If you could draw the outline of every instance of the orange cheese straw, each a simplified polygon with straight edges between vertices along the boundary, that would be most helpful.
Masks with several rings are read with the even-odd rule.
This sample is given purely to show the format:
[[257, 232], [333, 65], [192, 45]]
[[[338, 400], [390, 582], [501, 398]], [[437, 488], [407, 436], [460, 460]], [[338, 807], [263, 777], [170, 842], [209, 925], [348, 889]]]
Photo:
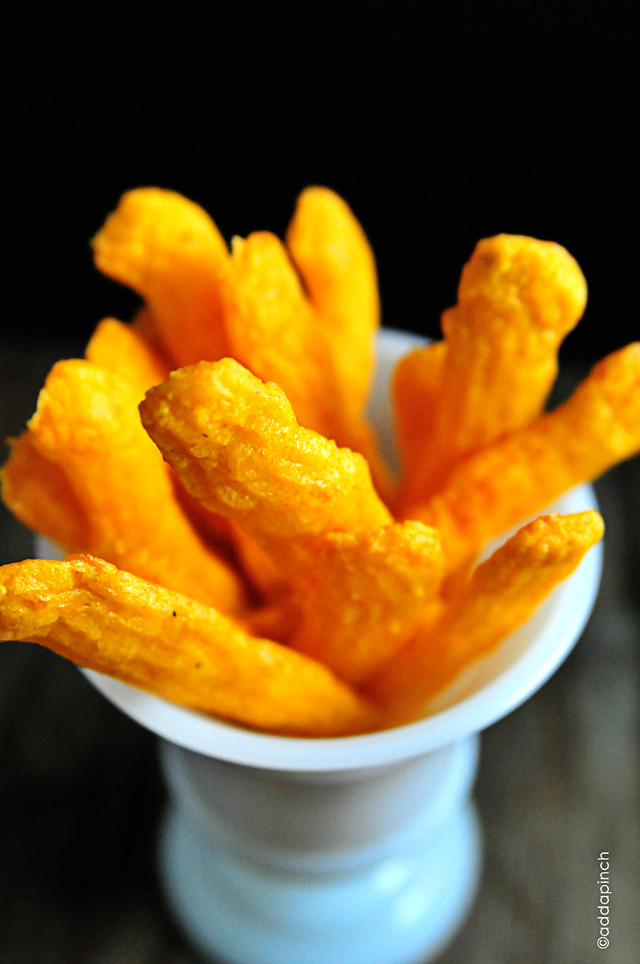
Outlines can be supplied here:
[[529, 423], [541, 412], [557, 374], [557, 351], [564, 336], [574, 327], [584, 311], [587, 293], [585, 280], [575, 260], [560, 245], [522, 236], [500, 235], [480, 241], [462, 273], [456, 306], [443, 314], [442, 326], [447, 348], [441, 375], [441, 388], [432, 418], [428, 420], [420, 449], [421, 459], [414, 459], [402, 482], [400, 501], [404, 507], [437, 491], [450, 469], [465, 455]]
[[0, 472], [2, 488], [2, 498], [5, 504], [24, 525], [47, 538], [67, 552], [88, 549], [91, 536], [91, 528], [82, 505], [62, 468], [41, 454], [36, 447], [31, 433], [27, 431], [11, 442], [10, 456]]
[[447, 570], [452, 570], [474, 555], [490, 540], [524, 519], [549, 505], [564, 492], [583, 481], [594, 479], [614, 464], [635, 454], [640, 448], [640, 343], [633, 343], [601, 360], [567, 401], [552, 413], [540, 416], [528, 427], [512, 434], [463, 461], [452, 471], [441, 491], [425, 504], [409, 510], [408, 515], [436, 528], [440, 532]]
[[336, 674], [354, 684], [361, 684], [391, 658], [414, 632], [427, 605], [435, 599], [442, 577], [442, 556], [438, 533], [417, 522], [406, 522], [357, 533], [330, 533], [317, 554], [314, 567], [309, 573], [309, 584], [301, 594], [302, 622], [290, 642], [292, 646], [316, 658], [333, 669]]
[[411, 350], [399, 360], [393, 372], [391, 385], [395, 434], [403, 477], [409, 478], [418, 470], [425, 458], [425, 449], [441, 398], [443, 383], [443, 372], [447, 349], [446, 343], [442, 341]]
[[141, 399], [149, 388], [165, 380], [169, 373], [169, 366], [156, 350], [146, 339], [139, 329], [129, 324], [125, 324], [113, 318], [105, 318], [97, 325], [85, 350], [85, 358], [94, 364], [113, 372], [125, 379], [133, 386]]
[[430, 700], [455, 679], [466, 666], [495, 647], [510, 633], [525, 622], [555, 586], [574, 570], [588, 549], [601, 539], [604, 529], [602, 519], [597, 512], [587, 511], [566, 516], [551, 515], [540, 518], [522, 528], [475, 571], [463, 594], [424, 632], [420, 632], [376, 678], [369, 688], [369, 695], [386, 708], [389, 722], [395, 724], [408, 722], [428, 713]]
[[367, 239], [359, 223], [343, 199], [327, 188], [311, 187], [300, 193], [293, 217], [287, 231], [287, 245], [294, 263], [300, 273], [311, 302], [320, 319], [320, 328], [329, 342], [341, 390], [341, 402], [354, 414], [361, 417], [368, 397], [375, 361], [375, 338], [380, 322], [380, 309], [375, 259]]
[[228, 257], [227, 247], [215, 224], [202, 208], [177, 193], [156, 188], [140, 188], [123, 195], [116, 210], [107, 220], [93, 241], [95, 264], [103, 273], [132, 288], [144, 298], [160, 342], [174, 365], [184, 365], [204, 359], [217, 359], [228, 352], [219, 296], [219, 279]]
[[264, 381], [273, 381], [281, 387], [292, 405], [298, 421], [302, 426], [332, 437], [336, 426], [332, 415], [335, 404], [335, 381], [325, 337], [284, 247], [277, 237], [267, 232], [251, 234], [246, 240], [235, 238], [232, 245], [232, 255], [222, 283], [221, 292], [231, 356]]
[[215, 363], [204, 362], [173, 372], [166, 382], [150, 390], [140, 407], [143, 424], [187, 489], [207, 507], [238, 522], [287, 572], [301, 574], [313, 566], [318, 540], [331, 531], [356, 532], [390, 523], [391, 516], [374, 491], [365, 458], [299, 426], [285, 394], [276, 384], [265, 384], [231, 358]]
[[99, 559], [84, 555], [69, 558], [63, 562], [27, 561], [0, 567], [0, 639], [37, 642], [82, 666], [105, 673], [184, 706], [245, 724], [283, 733], [311, 736], [331, 736], [361, 731], [374, 725], [375, 714], [367, 702], [338, 680], [325, 667], [274, 642], [253, 637], [213, 609], [121, 571]]
[[[69, 360], [57, 363], [49, 374], [39, 397], [37, 411], [28, 424], [31, 442], [41, 456], [58, 467], [65, 477], [86, 522], [81, 548], [107, 547], [122, 540], [148, 548], [147, 561], [152, 566], [154, 556], [174, 558], [176, 566], [175, 575], [185, 574], [188, 584], [171, 586], [231, 612], [245, 603], [245, 592], [236, 573], [206, 547], [195, 532], [175, 498], [172, 483], [161, 456], [143, 429], [137, 409], [138, 393], [126, 380], [87, 361]], [[147, 578], [155, 578], [151, 569], [147, 567], [140, 574]], [[164, 564], [159, 571], [166, 572]]]

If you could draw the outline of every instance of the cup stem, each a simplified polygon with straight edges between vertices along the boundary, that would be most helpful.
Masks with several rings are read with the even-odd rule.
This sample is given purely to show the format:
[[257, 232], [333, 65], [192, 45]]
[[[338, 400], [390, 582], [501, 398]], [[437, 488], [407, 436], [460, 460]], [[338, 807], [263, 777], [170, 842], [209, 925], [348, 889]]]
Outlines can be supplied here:
[[162, 746], [163, 767], [171, 794], [159, 844], [161, 877], [170, 906], [187, 936], [205, 957], [234, 964], [362, 964], [411, 964], [437, 954], [462, 922], [475, 892], [479, 869], [480, 835], [470, 793], [477, 766], [478, 738], [473, 736], [431, 753], [381, 767], [332, 773], [280, 772], [222, 762], [167, 743]]

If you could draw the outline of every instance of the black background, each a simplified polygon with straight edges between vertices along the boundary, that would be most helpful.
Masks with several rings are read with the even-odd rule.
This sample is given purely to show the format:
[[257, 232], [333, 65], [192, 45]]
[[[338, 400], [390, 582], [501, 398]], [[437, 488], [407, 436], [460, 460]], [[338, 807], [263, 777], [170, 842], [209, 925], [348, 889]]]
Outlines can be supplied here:
[[89, 241], [125, 189], [152, 184], [180, 191], [207, 208], [226, 238], [264, 228], [282, 235], [300, 189], [313, 182], [332, 187], [347, 199], [367, 232], [377, 256], [385, 324], [437, 336], [441, 311], [455, 301], [458, 276], [478, 239], [501, 232], [526, 234], [563, 243], [580, 262], [591, 290], [586, 316], [565, 346], [564, 355], [597, 359], [632, 338], [637, 330], [634, 288], [638, 255], [636, 233], [635, 71], [632, 29], [621, 6], [609, 5], [606, 15], [571, 3], [549, 8], [480, 7], [465, 4], [391, 9], [370, 4], [340, 10], [308, 8], [305, 15], [242, 10], [234, 23], [215, 18], [223, 7], [210, 8], [215, 21], [157, 18], [139, 33], [125, 17], [51, 24], [52, 35], [39, 19], [36, 36], [25, 15], [10, 38], [5, 129], [9, 173], [5, 181], [5, 225], [11, 244], [6, 301], [18, 303], [5, 315], [10, 338], [70, 336], [82, 344], [102, 316], [130, 317], [137, 301], [130, 293], [98, 275], [92, 264]]

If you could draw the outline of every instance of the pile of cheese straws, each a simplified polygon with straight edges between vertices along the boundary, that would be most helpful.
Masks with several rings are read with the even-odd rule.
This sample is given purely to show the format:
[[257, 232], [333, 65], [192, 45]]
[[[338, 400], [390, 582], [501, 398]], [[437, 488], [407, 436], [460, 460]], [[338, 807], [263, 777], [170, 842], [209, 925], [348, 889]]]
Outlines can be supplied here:
[[412, 721], [429, 712], [430, 701], [465, 668], [522, 623], [603, 534], [598, 512], [543, 516], [527, 524], [480, 565], [475, 562], [486, 543], [541, 511], [568, 489], [597, 475], [640, 449], [640, 344], [632, 344], [602, 360], [566, 402], [550, 414], [542, 411], [557, 372], [557, 347], [585, 310], [586, 284], [576, 261], [557, 244], [507, 234], [481, 241], [462, 273], [457, 304], [442, 316], [443, 340], [412, 351], [399, 362], [393, 378], [394, 418], [402, 466], [396, 480], [385, 465], [363, 415], [373, 367], [379, 308], [374, 258], [360, 226], [343, 200], [325, 188], [309, 188], [300, 197], [284, 244], [267, 231], [234, 240], [230, 251], [205, 211], [169, 190], [141, 189], [126, 194], [93, 241], [97, 267], [142, 295], [145, 304], [130, 325], [108, 317], [98, 324], [82, 359], [60, 360], [49, 373], [26, 432], [13, 441], [2, 475], [3, 499], [18, 518], [70, 554], [65, 561], [26, 560], [0, 568], [0, 638], [38, 642], [83, 666], [107, 673], [182, 705], [251, 727], [282, 734], [333, 736], [367, 732]]

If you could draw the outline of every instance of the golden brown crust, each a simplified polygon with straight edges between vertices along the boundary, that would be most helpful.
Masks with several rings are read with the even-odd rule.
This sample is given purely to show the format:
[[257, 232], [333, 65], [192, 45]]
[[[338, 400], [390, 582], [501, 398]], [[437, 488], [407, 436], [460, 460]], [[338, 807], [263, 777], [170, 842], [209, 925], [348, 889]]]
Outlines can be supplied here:
[[438, 529], [441, 535], [447, 569], [453, 569], [480, 550], [484, 544], [527, 517], [539, 512], [575, 485], [596, 478], [614, 464], [635, 454], [640, 448], [640, 343], [634, 343], [600, 361], [567, 402], [552, 413], [540, 416], [530, 426], [512, 434], [459, 463], [436, 495], [422, 506], [415, 506], [406, 513], [411, 518], [417, 518]]
[[357, 533], [330, 533], [317, 552], [313, 569], [309, 574], [308, 585], [301, 590], [302, 622], [291, 640], [292, 646], [320, 660], [349, 682], [360, 685], [394, 656], [415, 630], [425, 609], [436, 597], [442, 577], [442, 555], [438, 533], [417, 522], [406, 522]]
[[442, 325], [447, 350], [442, 363], [441, 388], [432, 417], [428, 420], [420, 445], [420, 457], [412, 459], [411, 472], [404, 475], [398, 500], [405, 507], [436, 492], [451, 469], [468, 454], [528, 424], [541, 412], [557, 373], [557, 352], [562, 339], [575, 325], [586, 307], [586, 284], [580, 268], [568, 252], [558, 244], [515, 235], [500, 235], [480, 241], [461, 275], [457, 305], [443, 314]]
[[264, 384], [231, 358], [215, 363], [202, 363], [173, 372], [167, 381], [151, 390], [140, 407], [143, 424], [187, 489], [207, 507], [238, 522], [275, 560], [290, 571], [312, 567], [316, 541], [330, 531], [358, 531], [391, 523], [391, 516], [373, 489], [367, 464], [363, 457], [299, 426], [287, 398], [276, 384]]
[[429, 701], [455, 678], [469, 664], [494, 648], [510, 633], [525, 622], [551, 591], [576, 568], [586, 552], [601, 538], [604, 530], [602, 518], [594, 510], [565, 516], [553, 515], [542, 517], [523, 527], [485, 562], [476, 569], [467, 587], [452, 606], [447, 606], [433, 624], [415, 636], [412, 641], [371, 685], [368, 691], [371, 697], [387, 708], [389, 722], [396, 723], [417, 719], [428, 711]]
[[203, 359], [217, 359], [228, 352], [220, 303], [219, 280], [228, 256], [227, 248], [215, 224], [202, 208], [177, 193], [156, 188], [141, 188], [126, 193], [94, 239], [93, 246], [96, 266], [107, 275], [132, 288], [144, 299], [159, 341], [174, 365], [185, 365]]
[[31, 560], [0, 567], [0, 636], [3, 640], [22, 639], [39, 643], [85, 667], [109, 674], [179, 704], [241, 723], [278, 732], [310, 736], [328, 736], [361, 731], [372, 726], [376, 717], [371, 707], [321, 665], [274, 642], [250, 636], [229, 618], [184, 596], [153, 585], [86, 554], [58, 562]]
[[[245, 604], [246, 595], [239, 578], [227, 564], [206, 547], [194, 530], [175, 498], [172, 483], [161, 456], [142, 427], [137, 410], [138, 394], [129, 382], [112, 372], [86, 361], [72, 359], [57, 363], [51, 371], [39, 396], [37, 411], [29, 423], [30, 440], [40, 456], [56, 466], [65, 477], [86, 523], [81, 544], [65, 547], [75, 551], [79, 549], [104, 550], [120, 541], [147, 548], [138, 558], [172, 558], [176, 565], [171, 587], [191, 592], [195, 597], [216, 605], [224, 611], [234, 611]], [[152, 571], [146, 564], [140, 575], [149, 576]], [[185, 574], [186, 583], [177, 582], [180, 572]]]

